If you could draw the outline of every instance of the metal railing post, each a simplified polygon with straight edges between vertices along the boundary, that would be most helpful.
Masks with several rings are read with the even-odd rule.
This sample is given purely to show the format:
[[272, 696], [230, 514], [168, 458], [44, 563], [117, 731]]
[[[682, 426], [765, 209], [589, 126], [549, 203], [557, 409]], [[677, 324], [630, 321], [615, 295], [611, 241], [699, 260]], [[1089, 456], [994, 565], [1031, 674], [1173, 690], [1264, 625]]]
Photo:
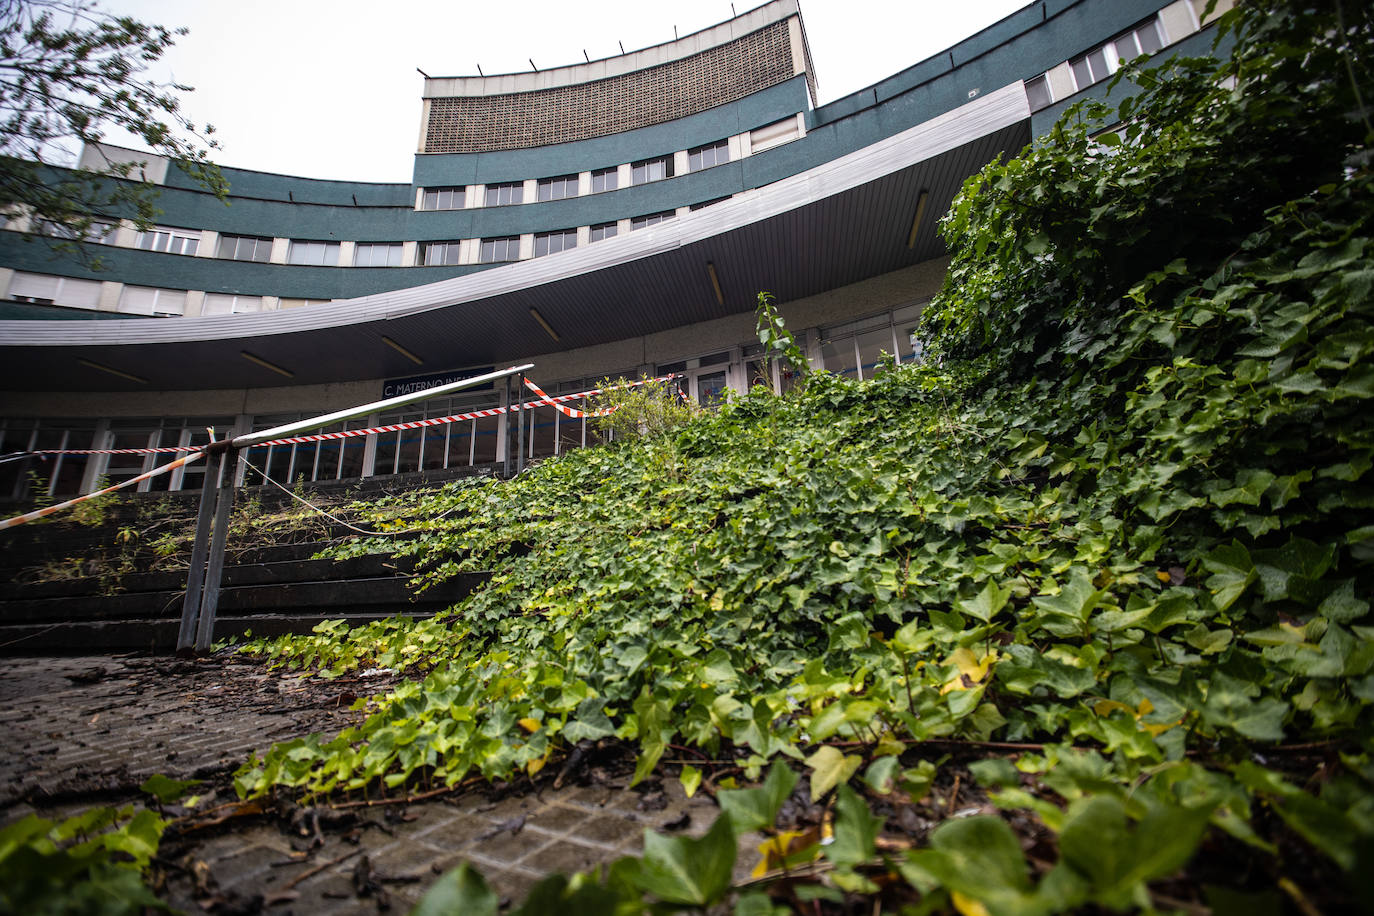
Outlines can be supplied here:
[[[516, 467], [518, 474], [524, 470], [526, 458], [525, 437], [525, 412], [522, 408], [517, 414], [518, 430], [518, 446]], [[524, 404], [525, 376], [522, 372], [518, 377], [517, 392], [518, 403]], [[533, 435], [532, 427], [529, 434]]]
[[222, 467], [228, 472], [223, 474], [216, 504], [213, 532], [211, 536], [202, 597], [200, 607], [195, 647], [197, 653], [208, 653], [212, 643], [220, 591], [229, 523], [235, 488], [232, 469], [237, 461], [237, 451], [231, 448], [222, 457]]
[[211, 522], [215, 510], [214, 505], [219, 486], [220, 473], [223, 466], [223, 454], [208, 455], [197, 518], [193, 547], [176, 649], [178, 654], [186, 654], [191, 650], [195, 639], [197, 621], [201, 607]]

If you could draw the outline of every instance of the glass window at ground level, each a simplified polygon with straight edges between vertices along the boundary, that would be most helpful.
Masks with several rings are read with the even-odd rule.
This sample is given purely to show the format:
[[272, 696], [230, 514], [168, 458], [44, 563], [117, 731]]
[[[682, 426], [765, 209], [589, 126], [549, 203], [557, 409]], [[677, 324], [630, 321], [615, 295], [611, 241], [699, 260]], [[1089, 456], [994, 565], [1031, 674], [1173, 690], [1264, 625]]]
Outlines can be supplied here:
[[487, 239], [481, 240], [480, 249], [480, 262], [485, 263], [492, 263], [508, 261], [514, 261], [519, 259], [519, 236]]

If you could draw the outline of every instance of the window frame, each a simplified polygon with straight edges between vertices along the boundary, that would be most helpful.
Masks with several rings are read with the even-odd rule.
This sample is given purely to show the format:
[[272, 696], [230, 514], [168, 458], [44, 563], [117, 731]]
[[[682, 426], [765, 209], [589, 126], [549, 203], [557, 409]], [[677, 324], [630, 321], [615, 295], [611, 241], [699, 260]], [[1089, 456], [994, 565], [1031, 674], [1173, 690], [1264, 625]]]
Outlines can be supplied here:
[[593, 225], [589, 227], [589, 242], [596, 242], [615, 237], [618, 235], [619, 224], [616, 220], [611, 222]]
[[[244, 235], [230, 234], [226, 233], [220, 235], [216, 250], [216, 257], [220, 259], [243, 261], [255, 263], [269, 263], [274, 242], [273, 238]], [[239, 257], [239, 251], [244, 242], [253, 242], [252, 257]], [[226, 243], [232, 243], [235, 251], [227, 256], [224, 252]], [[258, 257], [260, 250], [263, 256]]]
[[[540, 257], [577, 248], [577, 229], [555, 230], [534, 234], [534, 257]], [[555, 238], [558, 242], [558, 247], [553, 247]], [[541, 242], [543, 250], [541, 252]]]
[[[355, 242], [353, 265], [355, 267], [376, 268], [397, 267], [401, 266], [404, 255], [404, 244], [400, 242]], [[387, 253], [386, 263], [382, 264], [371, 263], [363, 264], [359, 263], [359, 257], [365, 248], [370, 252], [376, 249], [386, 249]], [[394, 251], [394, 260], [391, 256]]]
[[[336, 241], [299, 239], [289, 239], [286, 264], [294, 266], [338, 267], [341, 251], [341, 243]], [[318, 246], [319, 261], [313, 259]]]
[[578, 196], [579, 176], [575, 173], [544, 178], [538, 180], [536, 190], [536, 202], [543, 202], [566, 199]]
[[[479, 264], [509, 263], [520, 260], [520, 236], [507, 236], [482, 238], [479, 243]], [[505, 257], [496, 257], [498, 250], [503, 253]], [[513, 245], [514, 251], [512, 255], [511, 249]]]
[[630, 231], [635, 231], [657, 225], [677, 217], [676, 210], [664, 211], [631, 217]]
[[719, 141], [687, 150], [689, 172], [695, 172], [728, 163], [730, 159], [729, 142], [727, 138]]
[[[435, 211], [465, 209], [466, 186], [436, 186], [423, 188], [419, 210], [424, 211]], [[442, 205], [447, 198], [449, 205]]]
[[[613, 166], [591, 171], [591, 193], [603, 193], [618, 190], [619, 166]], [[602, 187], [597, 187], [599, 179]]]
[[[200, 230], [188, 230], [164, 226], [154, 226], [148, 230], [138, 231], [134, 247], [143, 250], [187, 256], [195, 256], [199, 249], [199, 244], [203, 235]], [[158, 244], [160, 236], [165, 236], [162, 246]], [[146, 240], [150, 244], [144, 244]]]
[[[420, 254], [418, 266], [456, 266], [460, 264], [461, 252], [461, 240], [427, 240], [419, 244]], [[443, 258], [435, 261], [431, 253], [441, 246], [443, 250]]]
[[[672, 153], [664, 156], [654, 157], [631, 163], [631, 186], [636, 186], [673, 178], [675, 174], [674, 168], [675, 157]], [[661, 166], [662, 174], [654, 176], [654, 166]]]
[[[483, 197], [484, 205], [488, 207], [518, 205], [523, 203], [524, 181], [517, 181], [485, 185]], [[493, 203], [493, 195], [495, 195], [495, 200]]]

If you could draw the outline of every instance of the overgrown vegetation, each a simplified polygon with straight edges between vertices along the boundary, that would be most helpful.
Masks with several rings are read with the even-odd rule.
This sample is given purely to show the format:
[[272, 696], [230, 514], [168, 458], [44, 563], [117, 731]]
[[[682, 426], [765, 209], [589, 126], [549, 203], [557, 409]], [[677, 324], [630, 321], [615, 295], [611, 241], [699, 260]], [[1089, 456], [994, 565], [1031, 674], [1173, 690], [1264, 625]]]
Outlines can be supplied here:
[[[520, 912], [702, 907], [733, 900], [737, 914], [798, 905], [1005, 914], [1100, 908], [1235, 912], [1289, 905], [1305, 913], [1367, 900], [1374, 855], [1374, 628], [1368, 615], [1373, 573], [1374, 244], [1367, 108], [1374, 23], [1367, 7], [1250, 2], [1221, 22], [1239, 38], [1234, 58], [1126, 71], [1145, 88], [1112, 112], [1080, 107], [1036, 147], [973, 178], [943, 225], [954, 257], [947, 286], [927, 314], [934, 361], [857, 384], [819, 372], [786, 399], [756, 391], [671, 433], [568, 454], [510, 482], [465, 481], [415, 503], [415, 523], [432, 530], [395, 550], [419, 557], [430, 582], [472, 568], [496, 570], [492, 583], [457, 607], [429, 674], [375, 701], [367, 720], [335, 737], [288, 741], [237, 773], [241, 794], [403, 792], [412, 784], [534, 776], [576, 744], [618, 739], [638, 747], [635, 780], [669, 765], [690, 791], [715, 791], [725, 815], [700, 841], [648, 836], [644, 855], [599, 873], [541, 884]], [[941, 766], [961, 767], [1001, 813], [948, 807], [921, 802]], [[730, 887], [737, 832], [776, 833], [760, 883]], [[436, 886], [433, 906], [494, 913], [491, 892], [467, 869]], [[795, 780], [783, 757], [805, 772], [821, 821], [784, 834], [777, 819]], [[347, 657], [345, 633], [275, 643], [276, 660]], [[771, 769], [763, 788], [732, 791], [726, 781]], [[660, 764], [671, 744], [701, 755], [700, 764]], [[925, 820], [898, 816], [920, 802]]]

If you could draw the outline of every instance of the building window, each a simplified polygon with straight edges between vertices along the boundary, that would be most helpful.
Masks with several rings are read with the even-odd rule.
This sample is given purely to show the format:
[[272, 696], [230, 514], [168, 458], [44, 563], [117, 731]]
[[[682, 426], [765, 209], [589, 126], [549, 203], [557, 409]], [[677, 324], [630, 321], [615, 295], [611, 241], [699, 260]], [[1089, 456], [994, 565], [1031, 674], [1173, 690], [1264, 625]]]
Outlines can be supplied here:
[[614, 222], [596, 225], [590, 227], [590, 242], [596, 242], [605, 239], [615, 237], [618, 231], [618, 224]]
[[422, 210], [438, 210], [461, 209], [464, 205], [465, 188], [460, 186], [425, 188], [420, 205]]
[[1163, 39], [1157, 18], [1152, 18], [1139, 24], [1127, 32], [1080, 57], [1069, 62], [1077, 91], [1082, 90], [1106, 78], [1120, 68], [1121, 64], [1143, 54], [1153, 54], [1163, 46]]
[[696, 203], [690, 205], [689, 209], [693, 212], [713, 206], [719, 203], [727, 201], [731, 199], [729, 195]]
[[578, 196], [578, 174], [568, 175], [542, 179], [538, 180], [537, 195], [538, 201], [549, 201]]
[[518, 235], [498, 238], [482, 239], [480, 245], [480, 263], [493, 263], [519, 260], [520, 239]]
[[576, 247], [577, 241], [577, 231], [573, 229], [536, 234], [534, 238], [534, 256], [539, 257]]
[[631, 231], [637, 230], [652, 226], [665, 221], [675, 218], [676, 214], [675, 210], [670, 210], [631, 218]]
[[722, 140], [715, 143], [692, 149], [688, 151], [689, 171], [697, 171], [717, 165], [729, 162], [729, 146], [728, 141]]
[[428, 242], [422, 244], [420, 262], [422, 266], [450, 266], [459, 264], [460, 244], [459, 240]]
[[674, 161], [672, 156], [666, 156], [632, 163], [632, 185], [638, 185], [673, 177], [674, 173]]
[[265, 263], [269, 261], [273, 242], [271, 238], [230, 235], [221, 235], [217, 252], [218, 258], [260, 262]]
[[283, 310], [318, 305], [328, 305], [333, 300], [319, 300], [295, 298], [281, 298], [279, 301], [279, 309]]
[[57, 305], [78, 308], [94, 309], [98, 307], [101, 285], [99, 281], [83, 280], [64, 277], [16, 272], [11, 281], [7, 297], [12, 301], [49, 305]]
[[294, 265], [319, 266], [338, 266], [340, 243], [336, 242], [291, 240], [288, 251], [287, 263]]
[[403, 247], [402, 243], [364, 243], [360, 242], [355, 245], [354, 267], [393, 267], [400, 266], [402, 258]]
[[202, 315], [216, 315], [258, 312], [262, 310], [262, 297], [239, 295], [207, 293], [205, 297], [202, 309]]
[[1043, 75], [1027, 81], [1025, 85], [1030, 109], [1034, 112], [1039, 111], [1052, 104], [1053, 99], [1048, 80]]
[[140, 249], [186, 255], [196, 255], [201, 235], [200, 231], [193, 231], [162, 227], [157, 227], [150, 230], [139, 232], [136, 241], [136, 247]]
[[127, 313], [160, 316], [180, 316], [185, 314], [186, 294], [185, 290], [178, 290], [131, 286], [124, 286], [119, 302], [119, 311]]
[[598, 193], [618, 189], [618, 167], [610, 167], [604, 169], [596, 170], [591, 173], [591, 193]]
[[93, 220], [83, 233], [76, 231], [73, 227], [61, 225], [47, 220], [35, 220], [33, 231], [46, 236], [59, 239], [97, 244], [112, 244], [116, 227], [111, 223]]
[[523, 182], [513, 182], [509, 183], [487, 185], [485, 191], [485, 205], [490, 207], [510, 205], [523, 203]]
[[752, 130], [750, 136], [750, 145], [752, 152], [756, 154], [765, 150], [791, 141], [799, 137], [799, 131], [796, 117], [790, 117], [780, 121]]

